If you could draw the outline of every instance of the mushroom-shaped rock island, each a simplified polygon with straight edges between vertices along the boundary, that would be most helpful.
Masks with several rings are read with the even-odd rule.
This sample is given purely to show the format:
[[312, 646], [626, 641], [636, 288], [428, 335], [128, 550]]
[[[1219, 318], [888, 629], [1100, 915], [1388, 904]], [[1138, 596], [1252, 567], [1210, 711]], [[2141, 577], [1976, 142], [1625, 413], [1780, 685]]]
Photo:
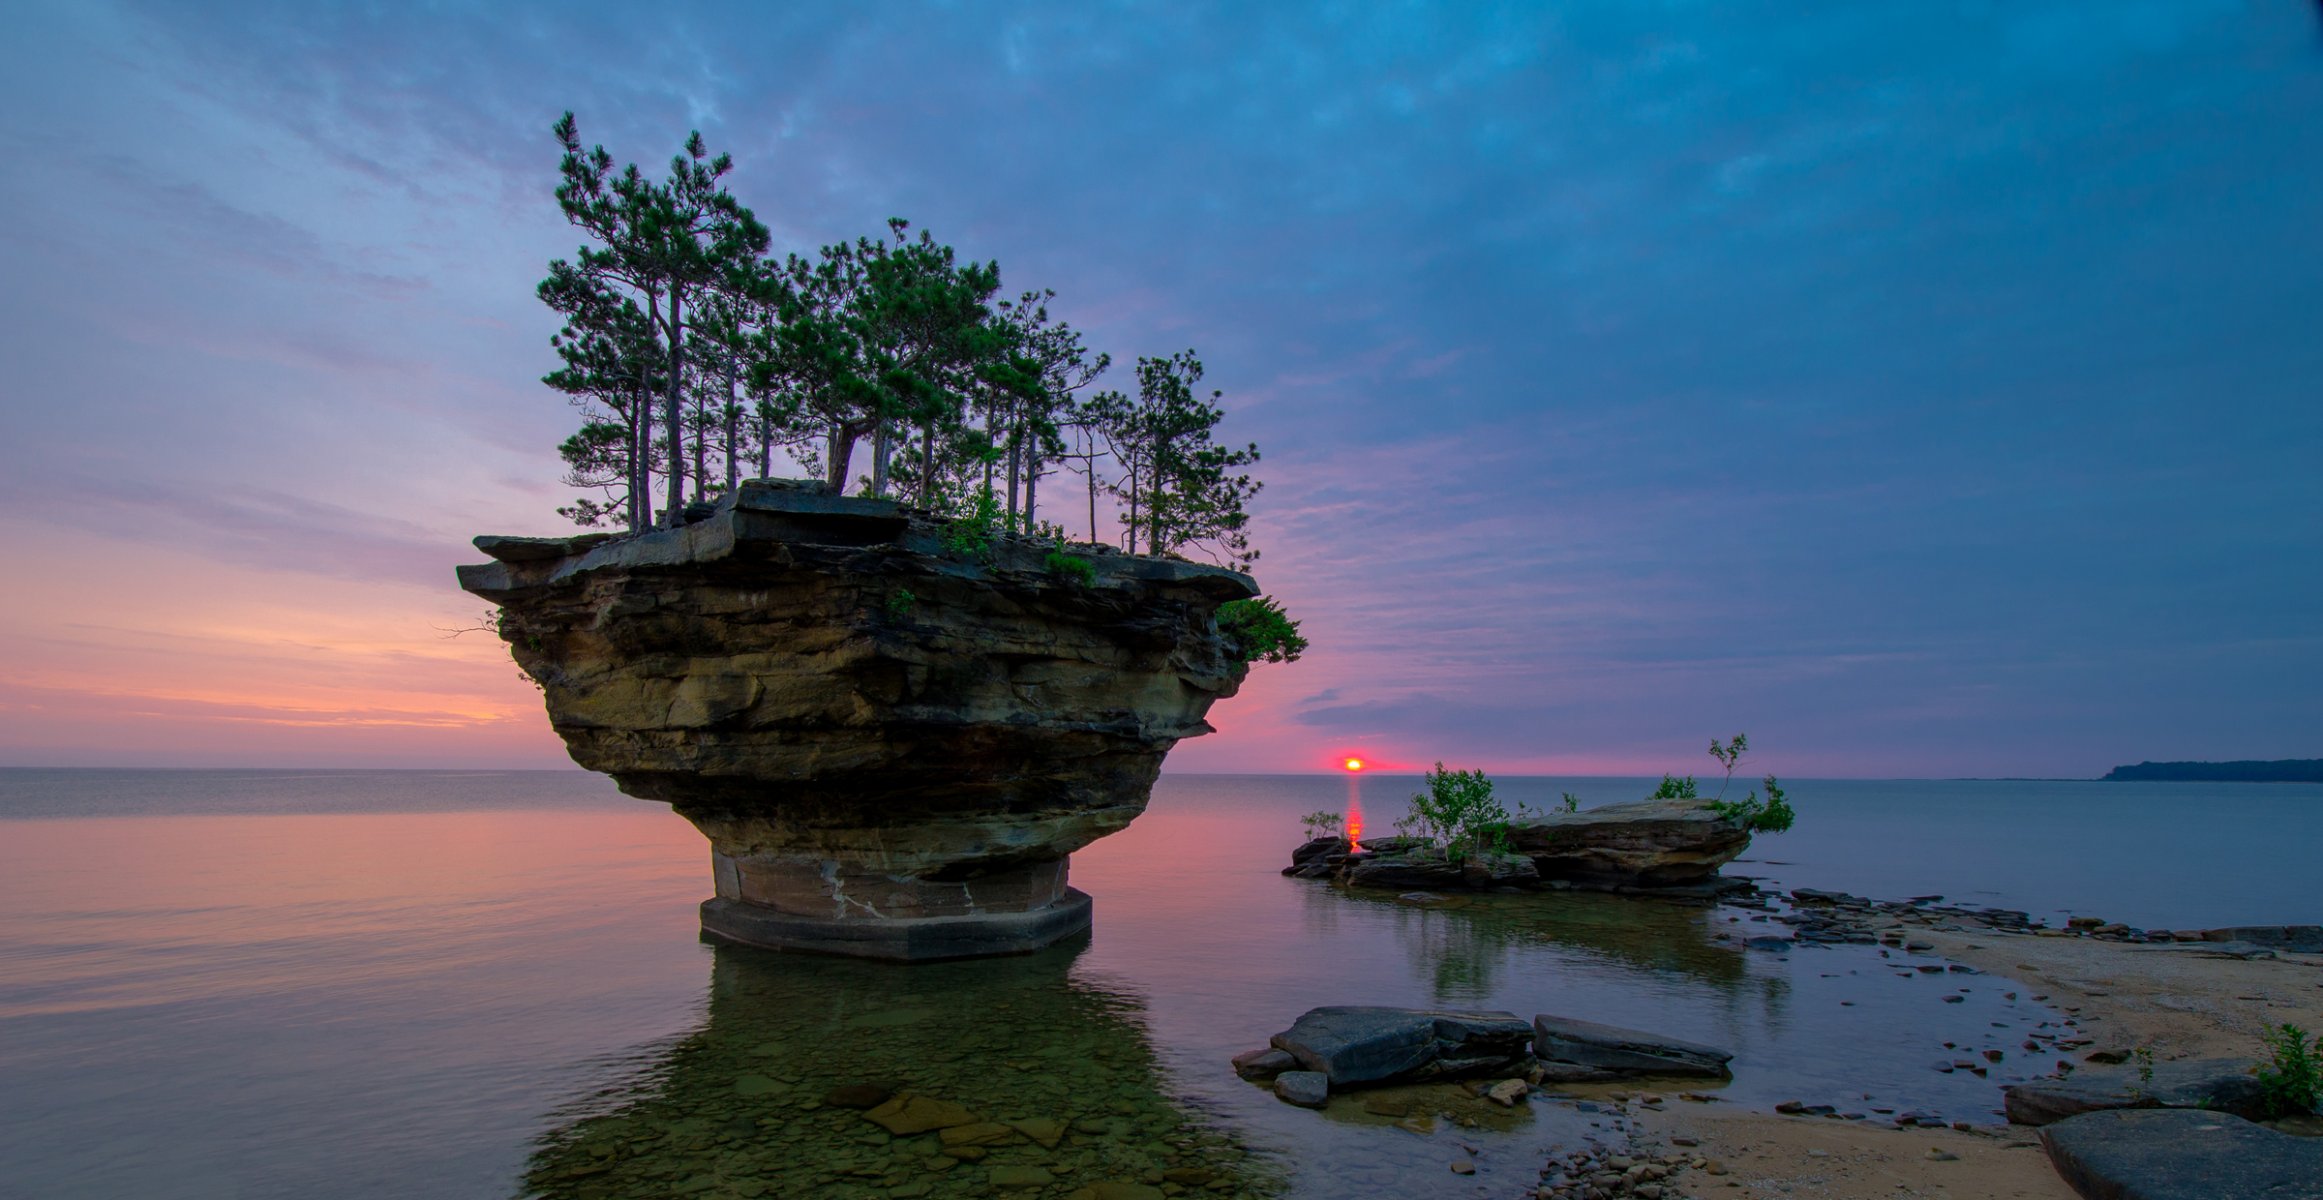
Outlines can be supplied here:
[[476, 538], [492, 562], [458, 569], [462, 588], [500, 606], [498, 629], [521, 669], [541, 686], [552, 725], [580, 766], [610, 775], [626, 794], [669, 803], [710, 838], [716, 895], [701, 906], [705, 933], [729, 941], [908, 961], [1033, 951], [1089, 927], [1091, 900], [1066, 884], [1070, 852], [1125, 826], [1144, 809], [1165, 754], [1179, 739], [1208, 732], [1206, 710], [1237, 689], [1249, 665], [1216, 624], [1219, 605], [1257, 593], [1248, 575], [1180, 560], [969, 532], [886, 500], [837, 496], [818, 483], [758, 479], [741, 485], [698, 521], [626, 538]]

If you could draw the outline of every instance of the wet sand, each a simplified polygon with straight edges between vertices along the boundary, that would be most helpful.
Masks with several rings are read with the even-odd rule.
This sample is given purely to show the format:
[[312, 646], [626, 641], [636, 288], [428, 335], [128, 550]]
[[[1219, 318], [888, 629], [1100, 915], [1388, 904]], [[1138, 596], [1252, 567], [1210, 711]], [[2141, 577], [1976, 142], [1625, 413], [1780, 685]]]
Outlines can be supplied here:
[[[2122, 943], [2086, 938], [1914, 929], [1913, 937], [1933, 943], [1936, 954], [2016, 982], [2074, 1015], [2091, 1044], [2076, 1055], [2149, 1047], [2157, 1060], [2218, 1056], [2261, 1057], [2261, 1030], [2287, 1022], [2311, 1031], [2323, 1027], [2323, 956], [2281, 952], [2273, 960], [2215, 957], [2191, 946]], [[1703, 1197], [1825, 1197], [1834, 1200], [1888, 1200], [1895, 1197], [2009, 1198], [2075, 1200], [2076, 1194], [2056, 1176], [2030, 1127], [1982, 1124], [1970, 1130], [1889, 1127], [1818, 1117], [1746, 1112], [1726, 1104], [1678, 1102], [1673, 1095], [1661, 1111], [1633, 1105], [1643, 1147], [1715, 1160], [1722, 1174], [1688, 1168], [1666, 1194]]]

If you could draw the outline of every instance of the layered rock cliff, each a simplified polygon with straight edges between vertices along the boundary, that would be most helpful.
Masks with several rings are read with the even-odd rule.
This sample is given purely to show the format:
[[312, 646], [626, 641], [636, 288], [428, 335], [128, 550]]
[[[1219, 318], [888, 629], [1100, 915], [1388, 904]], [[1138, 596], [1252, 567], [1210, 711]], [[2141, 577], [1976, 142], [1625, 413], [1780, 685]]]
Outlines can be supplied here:
[[1057, 560], [1048, 544], [1003, 537], [982, 548], [962, 548], [943, 523], [882, 500], [832, 496], [817, 484], [753, 480], [695, 524], [618, 540], [477, 538], [493, 562], [459, 569], [462, 587], [501, 606], [499, 628], [520, 668], [541, 686], [551, 721], [579, 765], [609, 774], [628, 795], [668, 802], [711, 838], [718, 896], [704, 912], [711, 930], [739, 939], [909, 958], [1029, 948], [1086, 924], [1087, 899], [1066, 887], [1066, 856], [1127, 824], [1143, 809], [1166, 752], [1181, 738], [1207, 733], [1206, 710], [1236, 690], [1248, 666], [1216, 629], [1216, 608], [1257, 591], [1247, 575], [1204, 565], [1076, 548], [1082, 566]]

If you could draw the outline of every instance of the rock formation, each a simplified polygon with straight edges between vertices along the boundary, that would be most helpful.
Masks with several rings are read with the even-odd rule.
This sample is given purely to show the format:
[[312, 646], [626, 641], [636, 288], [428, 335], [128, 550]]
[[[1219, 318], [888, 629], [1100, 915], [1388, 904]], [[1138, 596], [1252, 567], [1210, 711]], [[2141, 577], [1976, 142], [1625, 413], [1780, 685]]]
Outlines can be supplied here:
[[1721, 816], [1704, 800], [1642, 800], [1538, 817], [1511, 826], [1508, 834], [1511, 850], [1531, 858], [1543, 879], [1589, 884], [1659, 887], [1685, 886], [1706, 882], [1750, 844], [1750, 832], [1734, 820]]
[[1647, 800], [1533, 817], [1508, 827], [1506, 851], [1488, 850], [1454, 859], [1428, 839], [1412, 837], [1371, 838], [1355, 849], [1342, 837], [1315, 838], [1297, 848], [1284, 874], [1307, 878], [1331, 878], [1350, 886], [1390, 889], [1486, 889], [1545, 886], [1613, 891], [1698, 891], [1706, 894], [1745, 882], [1720, 878], [1718, 869], [1750, 845], [1750, 831], [1701, 800]]
[[521, 669], [541, 687], [552, 724], [580, 766], [610, 775], [626, 794], [669, 803], [710, 837], [717, 896], [703, 905], [704, 930], [732, 941], [892, 958], [937, 958], [1033, 950], [1088, 926], [1089, 898], [1066, 885], [1068, 854], [1139, 815], [1169, 747], [1206, 731], [1209, 705], [1235, 692], [1248, 666], [1216, 629], [1217, 607], [1257, 592], [1247, 575], [1183, 561], [1072, 547], [1081, 564], [1058, 561], [1049, 544], [1000, 536], [981, 548], [891, 501], [835, 496], [816, 483], [750, 481], [696, 523], [622, 539], [476, 538], [493, 563], [459, 568], [461, 587], [501, 606], [499, 630]]

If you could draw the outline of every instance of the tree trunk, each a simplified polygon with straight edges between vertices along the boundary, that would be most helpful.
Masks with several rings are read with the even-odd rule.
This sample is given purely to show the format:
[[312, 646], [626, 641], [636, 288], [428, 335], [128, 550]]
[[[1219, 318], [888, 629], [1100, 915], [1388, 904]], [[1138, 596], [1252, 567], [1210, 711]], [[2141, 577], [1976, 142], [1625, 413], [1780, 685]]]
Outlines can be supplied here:
[[739, 428], [740, 408], [737, 402], [736, 362], [729, 356], [726, 366], [725, 451], [725, 475], [726, 491], [730, 496], [735, 490], [738, 482], [739, 462]]
[[845, 494], [853, 446], [856, 435], [843, 421], [834, 421], [828, 436], [828, 447], [826, 455], [826, 481], [836, 494]]
[[1041, 463], [1036, 455], [1031, 461], [1027, 470], [1024, 488], [1024, 503], [1022, 513], [1023, 529], [1028, 532], [1034, 528], [1035, 492], [1040, 474]]
[[879, 419], [875, 425], [873, 435], [873, 461], [870, 494], [875, 497], [885, 497], [887, 485], [889, 462], [891, 454], [890, 433], [887, 420]]
[[668, 384], [664, 415], [669, 447], [669, 460], [667, 466], [667, 510], [662, 519], [673, 528], [683, 523], [684, 491], [683, 431], [680, 407], [683, 375], [683, 308], [682, 289], [673, 285], [669, 300], [667, 331], [668, 335], [671, 377]]
[[772, 420], [770, 416], [762, 412], [759, 417], [759, 435], [758, 478], [771, 478], [772, 428]]
[[1020, 450], [1022, 430], [1020, 421], [1017, 426], [1011, 429], [1007, 448], [1008, 462], [1007, 488], [1008, 492], [1007, 514], [1008, 526], [1012, 531], [1019, 530], [1018, 520], [1019, 516], [1018, 499], [1020, 484]]
[[651, 398], [641, 379], [632, 395], [629, 417], [630, 487], [629, 507], [630, 533], [642, 532], [651, 525]]

